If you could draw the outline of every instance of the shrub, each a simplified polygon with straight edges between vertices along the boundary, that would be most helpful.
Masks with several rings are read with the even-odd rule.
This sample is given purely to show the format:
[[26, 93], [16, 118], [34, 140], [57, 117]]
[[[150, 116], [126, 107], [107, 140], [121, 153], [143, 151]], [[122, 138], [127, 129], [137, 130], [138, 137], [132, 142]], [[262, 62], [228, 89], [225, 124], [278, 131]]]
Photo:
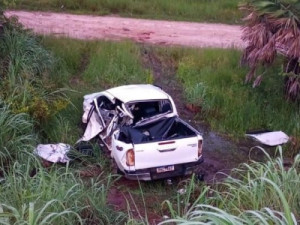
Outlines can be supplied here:
[[69, 103], [63, 89], [53, 91], [57, 88], [48, 78], [56, 64], [53, 55], [41, 46], [37, 38], [27, 31], [23, 30], [22, 27], [13, 21], [10, 21], [5, 27], [3, 36], [0, 39], [0, 71], [2, 78], [0, 95], [5, 102], [11, 105], [11, 110], [15, 113], [27, 113], [39, 122], [42, 122], [48, 119], [62, 109]]

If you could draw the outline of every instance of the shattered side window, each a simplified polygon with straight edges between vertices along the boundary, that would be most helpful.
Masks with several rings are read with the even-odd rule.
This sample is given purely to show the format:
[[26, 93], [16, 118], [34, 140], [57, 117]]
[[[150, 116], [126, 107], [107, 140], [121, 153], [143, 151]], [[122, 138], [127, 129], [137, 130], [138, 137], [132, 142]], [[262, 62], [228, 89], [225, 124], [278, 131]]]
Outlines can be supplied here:
[[169, 100], [158, 100], [160, 101], [156, 101], [136, 102], [130, 103], [129, 102], [128, 107], [134, 118], [134, 123], [138, 122], [138, 121], [156, 116], [160, 114], [164, 114], [167, 113], [172, 112], [172, 108], [171, 104]]
[[99, 108], [106, 110], [113, 110], [115, 109], [115, 105], [105, 96], [100, 96], [97, 100]]

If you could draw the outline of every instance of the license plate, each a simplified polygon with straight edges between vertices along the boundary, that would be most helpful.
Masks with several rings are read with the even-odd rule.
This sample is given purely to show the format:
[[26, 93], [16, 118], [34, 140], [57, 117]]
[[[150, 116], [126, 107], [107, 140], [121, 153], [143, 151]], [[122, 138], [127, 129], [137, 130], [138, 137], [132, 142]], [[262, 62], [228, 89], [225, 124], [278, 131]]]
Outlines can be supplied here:
[[170, 166], [161, 167], [157, 168], [156, 171], [158, 173], [162, 173], [172, 171], [174, 171], [174, 165]]

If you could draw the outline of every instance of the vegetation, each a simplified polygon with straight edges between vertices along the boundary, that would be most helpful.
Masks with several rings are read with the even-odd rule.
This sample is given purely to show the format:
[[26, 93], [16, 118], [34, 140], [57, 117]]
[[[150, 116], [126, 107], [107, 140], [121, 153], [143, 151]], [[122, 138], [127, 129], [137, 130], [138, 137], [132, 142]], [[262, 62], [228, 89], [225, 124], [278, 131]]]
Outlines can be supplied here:
[[0, 66], [1, 64], [0, 72], [2, 76], [1, 89], [0, 95], [4, 102], [10, 105], [11, 110], [16, 113], [29, 113], [32, 117], [40, 122], [42, 122], [48, 119], [63, 108], [68, 104], [68, 100], [62, 90], [55, 90], [55, 84], [48, 80], [48, 76], [55, 63], [51, 53], [41, 47], [35, 37], [30, 34], [17, 25], [12, 25], [9, 22], [4, 28], [4, 32], [0, 41]]
[[4, 4], [1, 0], [0, 5], [0, 36], [2, 34], [3, 30], [4, 17], [3, 12], [4, 8]]
[[105, 178], [101, 174], [97, 177], [84, 181], [78, 177], [76, 171], [67, 167], [54, 166], [47, 170], [41, 166], [39, 162], [33, 157], [29, 157], [29, 159], [24, 165], [17, 162], [12, 166], [12, 170], [5, 173], [3, 177], [4, 181], [0, 186], [0, 195], [1, 201], [0, 208], [5, 212], [0, 214], [0, 224], [28, 224], [32, 225], [43, 224], [89, 224], [93, 223], [102, 224], [121, 224], [126, 218], [124, 214], [113, 211], [107, 206], [106, 200], [108, 191], [113, 181], [111, 175]]
[[91, 13], [99, 15], [116, 14], [123, 16], [130, 17], [160, 19], [175, 20], [194, 21], [240, 23], [241, 14], [238, 9], [239, 0], [217, 0], [213, 1], [209, 0], [154, 0], [150, 1], [144, 0], [91, 0], [84, 1], [78, 0], [33, 0], [29, 1], [25, 0], [15, 0], [13, 5], [10, 6], [20, 9], [65, 11], [79, 13]]
[[[300, 197], [297, 190], [299, 189], [299, 171], [300, 155], [296, 156], [292, 164], [287, 168], [284, 164], [281, 148], [279, 151], [279, 157], [273, 160], [267, 153], [262, 150], [269, 160], [265, 163], [253, 162], [249, 164], [243, 164], [238, 168], [233, 171], [232, 176], [227, 177], [225, 181], [219, 184], [215, 187], [205, 187], [201, 189], [193, 180], [187, 185], [186, 193], [178, 197], [178, 201], [175, 207], [171, 203], [167, 202], [172, 218], [161, 224], [169, 224], [173, 222], [179, 224], [274, 224], [296, 225], [299, 221], [299, 206], [298, 202]], [[179, 204], [183, 205], [182, 208], [186, 207], [186, 210], [178, 211], [174, 208]], [[187, 207], [187, 203], [191, 203], [190, 207]], [[194, 195], [196, 191], [198, 194]]]
[[[51, 38], [37, 38], [17, 25], [5, 25], [4, 33], [0, 39], [0, 73], [1, 77], [0, 106], [0, 167], [0, 224], [148, 224], [150, 212], [160, 215], [168, 215], [171, 219], [162, 223], [202, 224], [206, 223], [215, 224], [296, 224], [299, 219], [299, 171], [300, 155], [296, 156], [293, 162], [287, 168], [280, 149], [278, 158], [273, 159], [266, 154], [268, 161], [264, 163], [256, 162], [242, 165], [222, 183], [208, 187], [194, 178], [190, 180], [184, 180], [177, 185], [167, 186], [162, 182], [143, 183], [135, 187], [128, 186], [118, 187], [127, 196], [128, 206], [133, 208], [124, 213], [112, 210], [108, 200], [108, 195], [115, 181], [111, 164], [99, 147], [94, 147], [94, 157], [85, 156], [75, 151], [71, 152], [74, 160], [63, 166], [54, 164], [46, 169], [32, 153], [36, 143], [52, 143], [56, 142], [75, 143], [81, 134], [80, 120], [81, 120], [82, 95], [122, 84], [154, 82], [155, 78], [149, 70], [145, 68], [143, 57], [145, 47], [128, 42], [117, 43], [107, 42], [89, 42]], [[166, 70], [170, 66], [183, 88], [187, 100], [200, 108], [199, 116], [209, 122], [213, 128], [236, 137], [244, 134], [245, 130], [264, 128], [286, 130], [289, 134], [299, 137], [299, 120], [298, 105], [287, 103], [281, 98], [283, 77], [276, 76], [280, 68], [277, 63], [266, 71], [266, 81], [255, 91], [242, 80], [246, 70], [239, 67], [238, 63], [241, 53], [235, 50], [205, 49], [187, 49], [150, 47], [154, 58], [158, 58]], [[99, 169], [91, 177], [84, 175], [92, 164]], [[175, 197], [177, 189], [183, 190]]]
[[8, 106], [1, 102], [0, 109], [0, 124], [1, 128], [0, 135], [0, 168], [1, 166], [0, 172], [15, 161], [16, 160], [20, 159], [33, 150], [33, 145], [36, 144], [36, 137], [33, 131], [33, 124], [26, 114], [22, 113], [16, 114], [12, 114]]
[[300, 1], [274, 0], [267, 1], [263, 0], [253, 0], [242, 6], [241, 9], [247, 12], [247, 17], [244, 19], [246, 23], [243, 33], [243, 39], [249, 44], [245, 50], [242, 58], [242, 62], [250, 66], [250, 72], [247, 74], [246, 81], [250, 81], [254, 78], [256, 78], [253, 85], [256, 86], [260, 84], [265, 71], [261, 71], [259, 75], [256, 74], [258, 66], [267, 66], [273, 64], [276, 57], [279, 53], [284, 56], [284, 67], [282, 72], [287, 78], [285, 79], [286, 85], [286, 94], [290, 100], [300, 100], [300, 80], [299, 82], [300, 66], [299, 62], [300, 56]]
[[254, 90], [251, 85], [244, 83], [244, 76], [246, 69], [239, 66], [239, 60], [241, 56], [241, 52], [234, 50], [212, 49], [179, 49], [174, 48], [162, 49], [156, 49], [156, 54], [166, 63], [171, 63], [177, 68], [176, 75], [183, 86], [184, 94], [187, 102], [199, 108], [198, 118], [208, 121], [212, 128], [232, 137], [241, 137], [249, 130], [282, 130], [295, 137], [299, 138], [299, 114], [298, 105], [284, 101], [283, 95], [284, 91], [282, 84], [284, 77], [277, 75], [281, 68], [279, 63], [275, 63], [273, 67], [266, 70], [265, 82]]

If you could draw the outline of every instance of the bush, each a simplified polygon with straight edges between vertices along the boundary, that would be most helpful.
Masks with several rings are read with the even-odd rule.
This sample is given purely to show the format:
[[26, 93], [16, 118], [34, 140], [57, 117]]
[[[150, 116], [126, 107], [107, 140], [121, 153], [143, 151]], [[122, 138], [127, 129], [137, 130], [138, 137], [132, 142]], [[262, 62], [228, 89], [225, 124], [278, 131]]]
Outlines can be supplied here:
[[52, 91], [57, 88], [48, 78], [56, 64], [53, 55], [41, 46], [39, 40], [30, 33], [22, 29], [22, 27], [13, 21], [11, 21], [5, 26], [4, 33], [0, 40], [0, 71], [2, 78], [0, 95], [5, 102], [11, 105], [11, 110], [15, 113], [27, 113], [39, 122], [42, 122], [48, 119], [62, 109], [69, 103], [63, 90]]

